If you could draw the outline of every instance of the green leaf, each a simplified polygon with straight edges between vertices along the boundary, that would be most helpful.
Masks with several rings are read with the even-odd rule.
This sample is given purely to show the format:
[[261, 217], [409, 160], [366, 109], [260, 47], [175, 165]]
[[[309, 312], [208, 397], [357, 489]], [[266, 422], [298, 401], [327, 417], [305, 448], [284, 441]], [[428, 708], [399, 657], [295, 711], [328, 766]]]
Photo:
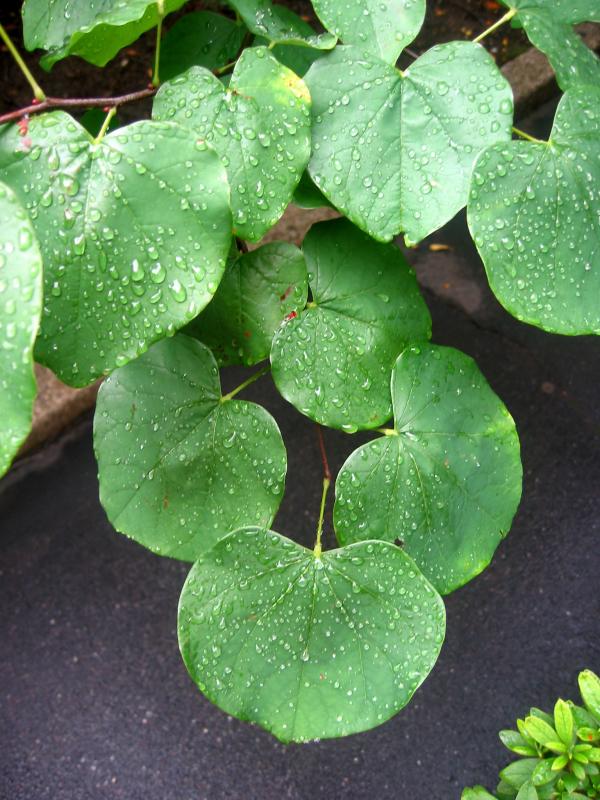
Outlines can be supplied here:
[[503, 781], [515, 789], [520, 789], [522, 785], [530, 780], [533, 772], [539, 762], [540, 759], [530, 758], [521, 759], [510, 764], [500, 772], [500, 776]]
[[311, 177], [329, 200], [356, 224], [376, 239], [387, 241], [403, 230], [409, 243], [416, 243], [449, 221], [467, 202], [471, 170], [480, 151], [489, 144], [510, 139], [513, 106], [511, 88], [483, 47], [469, 42], [453, 42], [433, 48], [419, 58], [402, 74], [392, 66], [355, 47], [340, 47], [315, 63], [305, 77], [313, 100], [313, 151], [309, 167]]
[[274, 45], [279, 44], [288, 44], [320, 50], [330, 50], [336, 46], [337, 37], [328, 33], [318, 34], [303, 20], [296, 14], [283, 6], [274, 4], [269, 0], [227, 0], [228, 4], [238, 13], [250, 31], [256, 35], [264, 38]]
[[258, 528], [246, 528], [230, 534], [197, 561], [184, 584], [179, 607], [179, 643], [187, 669], [203, 693], [228, 714], [260, 725], [284, 742], [338, 737], [373, 728], [390, 718], [406, 704], [434, 666], [444, 637], [445, 615], [442, 600], [403, 552], [384, 542], [369, 542], [323, 553], [321, 557], [276, 533]]
[[222, 399], [217, 365], [208, 347], [180, 334], [175, 338], [162, 340], [141, 357], [113, 373], [100, 388], [94, 424], [94, 444], [99, 467], [100, 499], [112, 524], [118, 530], [158, 554], [193, 561], [222, 536], [245, 524], [270, 525], [283, 496], [286, 467], [286, 452], [277, 424], [264, 408], [250, 402]]
[[[25, 47], [29, 50], [42, 49], [49, 51], [41, 60], [42, 67], [49, 69], [58, 61], [70, 55], [76, 55], [98, 66], [104, 66], [120, 49], [133, 42], [146, 31], [156, 26], [159, 20], [157, 0], [97, 0], [91, 2], [68, 0], [25, 0], [22, 10]], [[169, 13], [181, 7], [187, 0], [164, 0], [165, 13]]]
[[395, 427], [385, 436], [363, 445], [348, 458], [337, 477], [334, 521], [337, 537], [342, 545], [360, 539], [402, 540], [406, 550], [441, 594], [449, 593], [479, 574], [491, 560], [494, 551], [510, 527], [520, 499], [522, 474], [518, 438], [512, 417], [484, 379], [473, 360], [458, 350], [421, 343], [407, 348], [398, 358], [392, 374], [392, 397]]
[[556, 74], [558, 85], [564, 90], [583, 84], [597, 85], [600, 81], [600, 60], [592, 50], [588, 48], [577, 33], [573, 30], [573, 25], [588, 21], [600, 22], [600, 6], [596, 0], [501, 0], [506, 6], [518, 10], [514, 21], [523, 27], [531, 43], [547, 56]]
[[535, 741], [544, 746], [546, 746], [550, 743], [554, 743], [559, 738], [553, 727], [544, 720], [536, 716], [530, 716], [525, 719], [525, 726], [528, 733]]
[[[36, 356], [69, 385], [84, 386], [143, 352], [150, 344], [188, 323], [211, 300], [223, 273], [231, 239], [229, 195], [225, 172], [216, 154], [189, 131], [173, 123], [142, 121], [113, 132], [96, 145], [78, 123], [62, 111], [32, 118], [27, 143], [13, 125], [0, 130], [0, 172], [31, 213], [44, 257], [45, 298], [41, 332], [36, 347]], [[199, 177], [190, 181], [191, 172]]]
[[245, 27], [222, 15], [207, 11], [200, 11], [187, 14], [179, 19], [165, 35], [162, 42], [160, 61], [160, 75], [163, 81], [171, 79], [184, 72], [192, 66], [200, 66], [210, 70], [225, 66], [234, 60], [241, 49], [246, 32]]
[[271, 356], [273, 378], [281, 394], [305, 415], [321, 424], [351, 432], [380, 425], [391, 416], [389, 381], [394, 362], [408, 341], [427, 339], [430, 335], [431, 320], [426, 306], [420, 295], [414, 275], [397, 247], [375, 243], [345, 220], [334, 220], [314, 225], [303, 242], [308, 269], [313, 301], [297, 317], [284, 322], [275, 336]]
[[553, 770], [555, 760], [554, 756], [540, 760], [533, 772], [531, 778], [533, 784], [537, 787], [544, 787], [554, 783], [558, 777], [557, 772]]
[[579, 675], [578, 679], [581, 696], [588, 711], [600, 722], [600, 679], [595, 673], [590, 670], [584, 670]]
[[477, 786], [470, 788], [465, 788], [461, 795], [461, 800], [495, 800], [495, 797], [488, 792], [481, 786]]
[[556, 703], [554, 709], [554, 726], [557, 733], [562, 742], [569, 748], [573, 742], [574, 728], [573, 716], [569, 705], [563, 700], [559, 699]]
[[304, 209], [312, 209], [326, 207], [331, 207], [331, 204], [314, 183], [307, 172], [304, 172], [293, 196], [293, 203], [297, 206]]
[[553, 716], [537, 708], [534, 707], [530, 709], [530, 715], [539, 719], [541, 719], [547, 723], [551, 728], [554, 724]]
[[563, 769], [569, 763], [569, 759], [568, 755], [565, 754], [558, 756], [553, 760], [552, 767], [552, 771], [559, 771]]
[[30, 430], [36, 389], [36, 382], [33, 370], [33, 347], [39, 324], [42, 305], [42, 261], [39, 246], [30, 220], [14, 193], [0, 182], [0, 476], [5, 473]]
[[306, 305], [308, 284], [306, 265], [302, 251], [293, 245], [283, 242], [272, 242], [244, 255], [239, 256], [230, 262], [214, 299], [200, 316], [187, 327], [186, 332], [209, 346], [221, 364], [255, 364], [269, 357], [273, 336], [284, 318], [303, 309]]
[[[107, 117], [107, 112], [100, 108], [91, 108], [84, 112], [80, 119], [80, 123], [93, 138], [98, 136]], [[106, 132], [111, 132], [119, 128], [122, 124], [116, 115], [111, 118]]]
[[600, 739], [600, 730], [593, 728], [583, 726], [577, 729], [577, 737], [581, 740], [587, 742], [592, 742], [596, 741]]
[[342, 3], [337, 0], [313, 0], [314, 9], [326, 28], [331, 31], [347, 45], [357, 45], [387, 62], [394, 64], [404, 48], [413, 41], [421, 28], [425, 17], [426, 5], [425, 0], [352, 0]]
[[523, 756], [536, 756], [537, 754], [536, 750], [531, 745], [521, 734], [513, 730], [501, 730], [499, 733], [499, 737], [503, 744], [511, 751]]
[[530, 781], [528, 781], [522, 785], [517, 795], [516, 800], [538, 800], [538, 795], [536, 789]]
[[241, 238], [257, 242], [279, 219], [290, 201], [308, 161], [310, 153], [310, 98], [306, 86], [301, 79], [275, 59], [266, 48], [247, 48], [238, 60], [228, 89], [208, 70], [196, 66], [162, 87], [155, 98], [153, 113], [154, 118], [173, 120], [193, 129], [196, 134], [211, 144], [223, 159], [231, 187], [235, 234]]
[[514, 788], [501, 779], [497, 786], [496, 790], [499, 800], [515, 800], [517, 792]]
[[600, 333], [600, 306], [596, 300], [600, 287], [600, 251], [597, 246], [600, 229], [600, 202], [597, 191], [600, 175], [598, 138], [600, 134], [600, 88], [588, 87], [567, 92], [560, 101], [549, 143], [517, 141], [490, 147], [482, 153], [475, 167], [468, 209], [469, 227], [485, 266], [491, 287], [501, 304], [518, 319], [551, 332], [572, 335]]

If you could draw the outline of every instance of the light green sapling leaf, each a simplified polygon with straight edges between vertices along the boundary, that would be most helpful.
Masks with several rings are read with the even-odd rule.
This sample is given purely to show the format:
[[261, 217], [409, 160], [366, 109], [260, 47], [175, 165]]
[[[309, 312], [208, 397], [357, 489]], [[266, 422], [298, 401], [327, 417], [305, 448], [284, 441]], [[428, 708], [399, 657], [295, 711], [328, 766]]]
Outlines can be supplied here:
[[428, 339], [431, 331], [431, 319], [412, 272], [398, 247], [376, 243], [346, 220], [334, 220], [313, 225], [304, 241], [303, 247], [308, 269], [312, 300], [304, 311], [283, 323], [274, 338], [271, 358], [273, 378], [281, 394], [305, 415], [321, 424], [351, 432], [379, 426], [391, 416], [390, 375], [395, 359], [408, 342]]
[[331, 31], [347, 45], [358, 45], [387, 62], [394, 64], [404, 48], [414, 40], [422, 26], [425, 16], [426, 0], [348, 0], [344, 3], [334, 0], [313, 0], [313, 5], [317, 14], [327, 29]]
[[511, 88], [488, 53], [481, 46], [467, 42], [453, 42], [432, 48], [413, 63], [404, 73], [356, 47], [341, 47], [315, 62], [305, 77], [313, 102], [313, 149], [309, 169], [312, 178], [328, 199], [357, 225], [378, 240], [387, 241], [403, 230], [408, 243], [416, 243], [446, 223], [466, 204], [472, 168], [479, 153], [490, 144], [510, 140], [513, 105]]
[[240, 238], [256, 242], [278, 221], [288, 204], [307, 164], [310, 153], [310, 97], [305, 84], [297, 75], [277, 61], [265, 47], [246, 49], [238, 60], [228, 89], [207, 69], [195, 67], [162, 86], [154, 101], [153, 116], [157, 119], [172, 120], [191, 128], [197, 135], [211, 144], [221, 157], [229, 178], [235, 232]]
[[329, 33], [317, 34], [308, 24], [292, 11], [284, 6], [272, 3], [271, 0], [227, 0], [228, 4], [238, 13], [250, 31], [256, 35], [265, 38], [273, 45], [282, 44], [321, 50], [330, 50], [336, 46], [337, 37]]
[[204, 694], [227, 713], [259, 725], [284, 742], [340, 737], [372, 728], [389, 719], [405, 705], [433, 667], [445, 635], [445, 614], [442, 600], [402, 550], [384, 542], [365, 542], [319, 555], [274, 532], [258, 528], [246, 528], [228, 535], [196, 562], [186, 580], [179, 604], [179, 643], [188, 672]]
[[486, 269], [491, 288], [502, 305], [518, 319], [551, 332], [572, 335], [600, 333], [600, 305], [597, 300], [600, 289], [600, 195], [598, 191], [600, 180], [600, 88], [589, 86], [571, 90], [564, 95], [558, 107], [549, 142], [516, 141], [491, 146], [480, 155], [474, 170], [468, 209], [469, 227]]
[[42, 303], [42, 259], [33, 227], [27, 214], [10, 188], [0, 182], [0, 476], [5, 473], [30, 430], [36, 389], [36, 382], [33, 369], [33, 347], [39, 325]]
[[362, 446], [347, 459], [337, 478], [334, 523], [339, 543], [343, 544], [362, 539], [402, 540], [404, 548], [441, 594], [449, 593], [476, 576], [486, 567], [511, 524], [521, 496], [522, 471], [517, 433], [511, 415], [489, 386], [473, 360], [456, 350], [423, 343], [410, 346], [399, 356], [392, 374], [392, 398], [395, 426], [384, 436]]
[[99, 468], [100, 498], [113, 527], [156, 553], [192, 562], [229, 531], [250, 524], [270, 526], [283, 496], [286, 468], [286, 452], [277, 424], [264, 408], [253, 403], [222, 397], [217, 364], [208, 347], [182, 334], [160, 342], [138, 359], [115, 371], [100, 389], [94, 423], [94, 445]]
[[[160, 17], [157, 0], [54, 0], [25, 0], [22, 9], [24, 40], [27, 50], [43, 49], [49, 51], [41, 60], [42, 67], [49, 69], [58, 61], [70, 55], [77, 55], [97, 66], [104, 66], [122, 48], [138, 39], [141, 34], [157, 25]], [[167, 14], [180, 8], [187, 0], [164, 0], [164, 10]]]
[[554, 742], [559, 738], [554, 728], [543, 719], [536, 716], [530, 716], [525, 719], [525, 726], [528, 733], [535, 741], [544, 746]]
[[517, 795], [516, 800], [538, 800], [538, 794], [535, 787], [531, 782], [532, 781], [528, 781], [522, 785]]
[[513, 730], [501, 730], [499, 733], [499, 737], [503, 744], [511, 751], [523, 756], [533, 756], [537, 755], [536, 751], [526, 739], [519, 733]]
[[592, 50], [588, 48], [572, 26], [584, 22], [600, 22], [600, 3], [596, 0], [500, 0], [504, 5], [517, 12], [513, 22], [523, 27], [531, 43], [547, 56], [556, 74], [557, 82], [563, 91], [581, 84], [599, 85], [600, 80], [600, 60]]
[[554, 709], [554, 727], [560, 740], [568, 747], [572, 746], [574, 734], [574, 722], [572, 713], [568, 703], [561, 699], [556, 702]]
[[168, 31], [163, 38], [160, 57], [160, 76], [163, 81], [170, 80], [193, 66], [200, 66], [210, 70], [225, 66], [234, 60], [240, 51], [246, 32], [246, 27], [222, 15], [209, 11], [200, 11], [187, 14], [179, 19]]
[[186, 327], [186, 333], [198, 339], [211, 348], [218, 361], [223, 365], [240, 364], [253, 365], [269, 357], [273, 337], [281, 322], [290, 314], [300, 312], [306, 305], [308, 285], [306, 265], [302, 251], [293, 245], [285, 242], [272, 242], [243, 255], [238, 254], [229, 264], [215, 297], [200, 316]]
[[470, 788], [465, 788], [461, 795], [461, 800], [496, 800], [496, 798], [488, 792], [481, 786], [477, 786]]
[[30, 212], [44, 257], [44, 305], [41, 330], [36, 346], [36, 357], [68, 384], [81, 387], [137, 356], [155, 341], [185, 325], [211, 300], [223, 273], [231, 239], [229, 192], [225, 171], [216, 153], [189, 130], [173, 123], [143, 121], [117, 130], [95, 144], [85, 129], [63, 111], [33, 117], [26, 141], [15, 126], [0, 128], [0, 171]]
[[510, 764], [500, 772], [501, 779], [512, 788], [519, 790], [523, 784], [529, 781], [534, 770], [539, 763], [539, 759], [535, 758], [520, 759]]
[[590, 670], [584, 670], [579, 675], [578, 681], [581, 695], [587, 710], [591, 713], [598, 723], [600, 723], [600, 679], [595, 673]]

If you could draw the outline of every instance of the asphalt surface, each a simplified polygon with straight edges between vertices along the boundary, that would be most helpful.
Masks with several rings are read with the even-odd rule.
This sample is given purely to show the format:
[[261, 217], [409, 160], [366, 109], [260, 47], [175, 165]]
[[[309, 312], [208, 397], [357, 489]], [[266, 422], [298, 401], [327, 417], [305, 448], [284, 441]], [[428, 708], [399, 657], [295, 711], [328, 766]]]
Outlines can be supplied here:
[[[532, 704], [548, 708], [558, 696], [576, 698], [576, 674], [586, 666], [600, 672], [600, 340], [590, 337], [573, 339], [547, 335], [512, 320], [489, 294], [477, 256], [467, 244], [464, 219], [459, 217], [437, 240], [454, 248], [434, 256], [425, 246], [411, 254], [434, 318], [434, 341], [459, 347], [476, 358], [485, 375], [513, 414], [521, 437], [525, 476], [523, 500], [512, 530], [487, 571], [447, 599], [447, 640], [434, 671], [404, 712], [378, 729], [342, 740], [285, 747], [261, 731], [229, 718], [203, 698], [188, 678], [177, 649], [176, 602], [188, 567], [153, 555], [113, 531], [100, 507], [89, 419], [39, 455], [21, 463], [0, 485], [0, 799], [5, 800], [256, 800], [308, 799], [447, 800], [458, 798], [463, 786], [481, 782], [493, 789], [498, 771], [510, 758], [496, 737]], [[288, 490], [275, 526], [279, 531], [307, 544], [313, 539], [320, 496], [321, 468], [313, 426], [278, 397], [268, 378], [250, 388], [245, 397], [264, 403], [281, 425], [289, 456]], [[332, 467], [336, 468], [365, 437], [325, 432]], [[236, 385], [240, 374], [227, 376], [226, 385]]]

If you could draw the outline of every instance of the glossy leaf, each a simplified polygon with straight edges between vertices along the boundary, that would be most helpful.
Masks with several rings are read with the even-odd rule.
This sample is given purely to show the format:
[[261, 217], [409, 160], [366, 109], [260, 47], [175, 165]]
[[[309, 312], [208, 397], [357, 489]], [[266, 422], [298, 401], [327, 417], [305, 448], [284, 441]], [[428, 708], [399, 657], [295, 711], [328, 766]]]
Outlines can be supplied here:
[[225, 66], [234, 60], [240, 51], [246, 32], [246, 27], [224, 16], [208, 11], [200, 11], [187, 14], [179, 19], [168, 31], [162, 40], [160, 64], [160, 76], [163, 81], [171, 79], [184, 72], [192, 66], [200, 66], [210, 70]]
[[197, 135], [215, 147], [226, 167], [232, 194], [235, 233], [241, 238], [257, 242], [279, 219], [290, 201], [310, 156], [310, 98], [304, 82], [276, 60], [266, 48], [247, 48], [238, 61], [228, 89], [209, 71], [196, 66], [162, 87], [155, 99], [153, 112], [154, 118], [173, 120], [192, 128]]
[[572, 744], [574, 733], [574, 722], [572, 713], [568, 703], [560, 699], [555, 703], [554, 714], [554, 727], [561, 741], [569, 748]]
[[269, 0], [227, 0], [228, 4], [238, 13], [250, 31], [256, 35], [263, 37], [274, 45], [279, 44], [293, 45], [321, 50], [330, 50], [336, 45], [337, 37], [329, 33], [318, 34], [303, 20], [291, 10], [281, 5], [274, 4]]
[[445, 614], [442, 600], [403, 552], [384, 542], [370, 542], [323, 553], [321, 557], [276, 533], [256, 528], [246, 528], [229, 535], [199, 559], [190, 572], [182, 592], [179, 609], [179, 643], [187, 669], [203, 693], [227, 713], [258, 724], [284, 742], [331, 738], [369, 729], [386, 721], [406, 704], [433, 667], [445, 635]]
[[479, 786], [464, 789], [461, 795], [461, 800], [495, 800], [494, 796], [489, 793], [483, 787]]
[[600, 251], [597, 245], [600, 234], [600, 196], [597, 188], [600, 181], [600, 88], [587, 87], [567, 92], [560, 101], [549, 143], [518, 141], [491, 146], [481, 154], [474, 171], [468, 210], [469, 227], [485, 266], [491, 288], [504, 307], [517, 318], [551, 332], [573, 335], [600, 333], [600, 304], [596, 301], [600, 290]]
[[500, 776], [503, 781], [513, 788], [519, 790], [523, 784], [529, 781], [534, 770], [539, 763], [539, 759], [535, 758], [521, 759], [510, 764], [506, 768], [500, 772]]
[[39, 324], [42, 304], [42, 261], [39, 247], [30, 219], [14, 193], [6, 186], [0, 182], [0, 476], [5, 473], [30, 430], [36, 389], [36, 382], [33, 369], [33, 347]]
[[471, 171], [478, 154], [485, 146], [510, 139], [513, 105], [511, 88], [483, 47], [469, 42], [453, 42], [432, 48], [413, 63], [404, 73], [356, 47], [340, 47], [315, 63], [305, 77], [313, 100], [313, 151], [309, 167], [311, 177], [329, 200], [356, 224], [376, 239], [387, 241], [402, 230], [410, 244], [418, 242], [450, 220], [467, 202]]
[[307, 309], [294, 318], [284, 322], [274, 338], [271, 356], [273, 378], [281, 394], [305, 415], [321, 424], [351, 432], [380, 425], [391, 416], [390, 375], [396, 358], [408, 341], [429, 339], [431, 322], [427, 308], [420, 295], [414, 275], [396, 246], [375, 243], [346, 220], [334, 220], [313, 226], [304, 241], [303, 246], [309, 273], [309, 283], [313, 298]]
[[302, 252], [294, 245], [283, 242], [272, 242], [246, 254], [238, 256], [230, 262], [214, 299], [200, 316], [187, 327], [186, 332], [209, 346], [221, 364], [255, 364], [269, 357], [274, 334], [285, 317], [304, 308], [306, 304], [308, 287], [306, 264]]
[[100, 499], [112, 524], [118, 530], [158, 554], [193, 561], [222, 536], [245, 524], [270, 525], [283, 496], [286, 467], [286, 452], [277, 424], [264, 408], [252, 403], [222, 398], [217, 365], [208, 347], [186, 336], [181, 335], [161, 341], [139, 359], [114, 372], [100, 388], [94, 424], [94, 444], [99, 467]]
[[508, 7], [517, 11], [514, 21], [523, 27], [531, 43], [547, 56], [556, 74], [558, 85], [564, 90], [583, 84], [598, 85], [600, 81], [600, 60], [592, 50], [588, 48], [573, 28], [574, 25], [587, 21], [600, 22], [600, 3], [596, 0], [500, 0]]
[[600, 723], [600, 678], [590, 670], [584, 670], [579, 675], [579, 686], [581, 695], [587, 709], [591, 713], [598, 723]]
[[27, 141], [20, 136], [15, 125], [0, 130], [0, 171], [31, 213], [44, 257], [45, 304], [35, 355], [69, 385], [82, 386], [142, 353], [150, 344], [190, 322], [211, 299], [222, 276], [231, 239], [229, 195], [225, 172], [216, 153], [189, 131], [173, 123], [142, 121], [113, 132], [96, 145], [86, 131], [63, 111], [32, 118]]
[[522, 785], [517, 795], [516, 800], [538, 800], [538, 795], [535, 786], [529, 781]]
[[[49, 51], [41, 60], [42, 66], [48, 69], [56, 62], [70, 55], [76, 55], [98, 66], [104, 66], [122, 48], [138, 39], [141, 34], [157, 25], [159, 16], [157, 0], [47, 0], [25, 0], [22, 7], [24, 42], [28, 50], [43, 49]], [[165, 13], [169, 13], [181, 7], [187, 0], [164, 0]]]
[[421, 28], [425, 17], [426, 4], [425, 0], [350, 0], [341, 4], [338, 0], [313, 0], [313, 5], [317, 14], [327, 29], [331, 31], [347, 45], [358, 45], [385, 61], [394, 64], [404, 48], [413, 41]]
[[457, 350], [422, 343], [408, 348], [399, 356], [392, 375], [392, 397], [395, 427], [385, 436], [363, 445], [350, 456], [337, 477], [334, 519], [337, 537], [342, 544], [364, 539], [403, 540], [406, 551], [441, 594], [449, 593], [479, 574], [488, 564], [510, 525], [520, 500], [522, 474], [517, 433], [512, 418], [471, 359]]

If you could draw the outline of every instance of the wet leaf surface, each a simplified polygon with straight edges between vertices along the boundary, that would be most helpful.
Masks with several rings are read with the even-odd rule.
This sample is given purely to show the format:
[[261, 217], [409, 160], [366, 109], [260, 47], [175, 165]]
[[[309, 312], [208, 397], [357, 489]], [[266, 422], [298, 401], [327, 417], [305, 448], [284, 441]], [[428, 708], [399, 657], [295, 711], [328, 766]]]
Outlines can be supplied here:
[[188, 671], [203, 693], [227, 713], [258, 724], [285, 742], [338, 737], [375, 727], [399, 712], [431, 670], [439, 654], [445, 631], [445, 610], [440, 597], [401, 550], [385, 542], [367, 542], [315, 556], [313, 552], [271, 531], [247, 527], [223, 539], [194, 565], [182, 591], [179, 610], [179, 643]]
[[[44, 256], [44, 311], [35, 356], [69, 385], [84, 386], [143, 352], [150, 344], [190, 322], [211, 299], [222, 276], [231, 239], [229, 191], [224, 170], [216, 153], [188, 130], [173, 123], [142, 121], [111, 133], [96, 145], [83, 127], [64, 112], [54, 112], [31, 119], [27, 145], [14, 125], [0, 130], [0, 167], [5, 181], [15, 190], [31, 214]], [[199, 178], [190, 182], [190, 170], [197, 171]]]
[[94, 444], [99, 467], [100, 499], [114, 528], [159, 554], [192, 561], [224, 535], [244, 525], [271, 525], [283, 495], [287, 458], [278, 425], [262, 406], [239, 400], [222, 400], [217, 364], [209, 349], [200, 343], [182, 334], [162, 341], [137, 360], [116, 371], [100, 388], [94, 424]]
[[520, 320], [552, 332], [573, 335], [600, 333], [600, 252], [598, 245], [600, 234], [600, 163], [598, 159], [598, 138], [600, 134], [600, 89], [591, 86], [571, 90], [564, 95], [559, 105], [549, 143], [517, 141], [488, 148], [482, 154], [475, 167], [468, 209], [469, 228], [485, 265], [491, 288], [504, 307]]
[[274, 4], [269, 0], [227, 0], [228, 4], [238, 13], [248, 28], [253, 34], [263, 37], [274, 45], [281, 43], [320, 50], [330, 50], [336, 45], [337, 37], [329, 33], [318, 34], [300, 17], [289, 9], [282, 5]]
[[307, 88], [300, 78], [276, 60], [265, 47], [246, 49], [238, 60], [228, 89], [209, 71], [196, 66], [162, 87], [155, 99], [153, 113], [155, 118], [176, 121], [188, 127], [214, 147], [221, 157], [229, 178], [235, 234], [248, 241], [257, 241], [278, 221], [288, 204], [307, 164], [310, 153], [310, 98]]
[[402, 540], [406, 551], [441, 594], [449, 593], [480, 573], [488, 565], [498, 544], [509, 529], [520, 500], [522, 475], [518, 438], [512, 418], [498, 397], [493, 393], [473, 360], [456, 350], [424, 343], [407, 348], [399, 357], [391, 377], [395, 427], [385, 436], [363, 445], [350, 456], [337, 476], [334, 521], [338, 540], [343, 544], [365, 539]]
[[324, 425], [352, 432], [358, 429], [377, 427], [390, 418], [392, 409], [389, 382], [393, 363], [408, 341], [429, 339], [431, 328], [429, 312], [419, 292], [415, 277], [398, 248], [393, 245], [376, 243], [346, 220], [334, 220], [313, 226], [304, 241], [303, 247], [308, 269], [313, 301], [297, 316], [284, 322], [274, 337], [271, 357], [273, 378], [281, 394], [305, 415]]
[[305, 77], [313, 100], [313, 149], [309, 169], [312, 178], [328, 199], [353, 222], [375, 238], [386, 242], [402, 231], [408, 242], [416, 243], [446, 223], [466, 204], [472, 168], [478, 155], [485, 146], [510, 139], [513, 105], [511, 88], [483, 47], [469, 42], [454, 42], [432, 48], [415, 61], [404, 73], [357, 47], [339, 47], [313, 65]]
[[33, 347], [39, 324], [42, 304], [42, 260], [37, 240], [30, 219], [14, 193], [6, 186], [0, 182], [0, 476], [5, 473], [31, 427], [34, 400], [37, 388], [33, 368]]

